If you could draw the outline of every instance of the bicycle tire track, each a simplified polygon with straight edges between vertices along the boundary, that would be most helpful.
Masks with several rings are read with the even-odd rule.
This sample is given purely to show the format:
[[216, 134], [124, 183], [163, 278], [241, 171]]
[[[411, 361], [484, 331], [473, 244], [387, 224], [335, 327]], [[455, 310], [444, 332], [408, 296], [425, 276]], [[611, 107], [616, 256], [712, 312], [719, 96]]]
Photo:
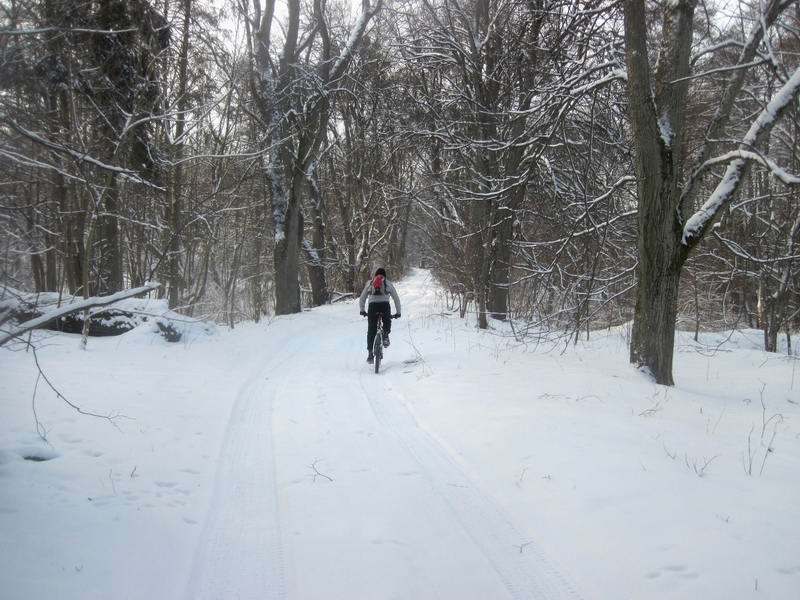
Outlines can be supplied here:
[[[437, 441], [423, 429], [405, 405], [405, 399], [398, 393], [392, 392], [393, 399], [387, 399], [385, 394], [376, 396], [368, 391], [362, 374], [359, 379], [361, 388], [379, 422], [394, 435], [418, 465], [430, 485], [449, 508], [458, 522], [494, 569], [514, 600], [581, 600], [580, 596], [573, 586], [550, 562], [536, 545], [523, 537], [510, 520], [484, 493], [480, 491]], [[524, 542], [524, 553], [518, 550]]]
[[[276, 486], [276, 468], [271, 426], [275, 389], [264, 377], [269, 369], [278, 369], [291, 360], [292, 353], [285, 353], [277, 361], [271, 360], [258, 369], [257, 373], [241, 387], [231, 412], [220, 454], [213, 499], [196, 554], [187, 588], [186, 600], [215, 600], [231, 598], [246, 600], [284, 600], [286, 595], [278, 498]], [[241, 560], [243, 554], [248, 556], [248, 560]], [[264, 469], [253, 469], [258, 465]]]

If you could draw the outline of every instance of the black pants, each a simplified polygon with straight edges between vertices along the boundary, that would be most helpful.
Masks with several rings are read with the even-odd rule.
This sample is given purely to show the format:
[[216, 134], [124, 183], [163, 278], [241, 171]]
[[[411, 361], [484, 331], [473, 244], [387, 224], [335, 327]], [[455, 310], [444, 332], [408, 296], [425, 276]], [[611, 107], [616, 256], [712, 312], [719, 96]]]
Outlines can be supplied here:
[[368, 320], [367, 347], [368, 351], [372, 351], [374, 340], [377, 332], [378, 318], [382, 316], [384, 334], [390, 334], [392, 320], [391, 322], [390, 302], [371, 302], [368, 306]]

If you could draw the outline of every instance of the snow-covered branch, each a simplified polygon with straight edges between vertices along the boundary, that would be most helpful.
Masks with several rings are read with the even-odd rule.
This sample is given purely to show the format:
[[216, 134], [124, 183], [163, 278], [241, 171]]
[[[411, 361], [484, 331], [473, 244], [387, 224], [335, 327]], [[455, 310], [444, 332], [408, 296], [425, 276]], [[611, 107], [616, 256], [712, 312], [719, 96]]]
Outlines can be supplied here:
[[362, 0], [362, 12], [353, 28], [351, 29], [349, 37], [344, 47], [335, 61], [330, 73], [330, 79], [334, 81], [340, 78], [344, 73], [353, 57], [355, 50], [362, 38], [370, 21], [378, 12], [382, 5], [382, 0], [377, 0], [374, 8], [370, 8], [369, 0]]
[[46, 27], [44, 28], [22, 28], [6, 29], [0, 30], [0, 36], [13, 36], [38, 35], [48, 33], [75, 33], [105, 35], [119, 35], [129, 33], [135, 33], [138, 29], [103, 30], [99, 29], [60, 27]]
[[42, 327], [60, 318], [86, 309], [113, 304], [122, 300], [144, 294], [159, 288], [160, 284], [156, 282], [150, 282], [146, 285], [103, 297], [92, 297], [68, 304], [60, 308], [25, 322], [9, 332], [0, 335], [0, 346], [34, 329]]
[[592, 90], [614, 81], [627, 81], [627, 73], [624, 69], [616, 68], [611, 71], [605, 76], [598, 80], [578, 87], [571, 88], [569, 91], [571, 95], [575, 96], [587, 93]]
[[720, 50], [732, 47], [742, 48], [745, 44], [738, 40], [728, 39], [704, 48], [695, 54], [691, 59], [691, 63], [694, 64], [701, 58], [707, 54], [714, 53]]
[[[749, 160], [741, 156], [730, 162], [722, 179], [704, 205], [686, 221], [683, 231], [682, 242], [684, 246], [691, 247], [699, 241], [713, 223], [722, 208], [733, 199], [743, 180]], [[739, 152], [755, 154], [750, 149], [757, 146], [759, 141], [766, 137], [785, 111], [800, 93], [800, 68], [798, 68], [762, 111], [749, 129], [740, 145]]]
[[746, 63], [728, 66], [715, 68], [699, 73], [693, 74], [688, 76], [673, 80], [669, 83], [672, 85], [682, 82], [696, 79], [716, 74], [740, 70], [749, 69], [763, 64], [768, 61], [762, 59]]
[[705, 170], [712, 166], [720, 164], [725, 164], [739, 158], [758, 163], [767, 168], [774, 177], [783, 183], [788, 186], [800, 185], [800, 176], [794, 175], [789, 173], [767, 156], [756, 151], [740, 148], [726, 153], [709, 160], [700, 168]]
[[139, 176], [136, 172], [126, 168], [102, 162], [85, 152], [81, 152], [60, 144], [50, 141], [6, 118], [0, 117], [1, 121], [10, 127], [19, 134], [33, 142], [49, 149], [55, 152], [66, 154], [79, 162], [83, 162], [88, 163], [102, 170], [113, 173], [132, 182], [141, 184], [162, 191], [165, 189]]

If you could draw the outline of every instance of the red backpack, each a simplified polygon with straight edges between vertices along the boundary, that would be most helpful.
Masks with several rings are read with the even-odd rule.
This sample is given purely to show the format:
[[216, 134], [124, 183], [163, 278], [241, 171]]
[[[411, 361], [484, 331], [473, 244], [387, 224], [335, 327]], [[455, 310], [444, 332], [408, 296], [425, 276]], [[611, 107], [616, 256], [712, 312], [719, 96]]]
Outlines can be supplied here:
[[384, 287], [385, 280], [384, 276], [380, 275], [376, 275], [373, 280], [372, 285], [372, 295], [385, 295], [385, 285]]

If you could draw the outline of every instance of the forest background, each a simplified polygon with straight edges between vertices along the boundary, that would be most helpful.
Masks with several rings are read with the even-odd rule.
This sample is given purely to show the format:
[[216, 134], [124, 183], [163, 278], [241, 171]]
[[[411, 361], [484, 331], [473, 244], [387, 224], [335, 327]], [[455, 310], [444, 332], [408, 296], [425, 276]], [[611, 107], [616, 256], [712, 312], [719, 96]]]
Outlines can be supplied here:
[[52, 292], [64, 298], [106, 296], [155, 280], [173, 312], [229, 324], [298, 311], [358, 294], [374, 267], [385, 266], [396, 280], [411, 266], [428, 266], [449, 294], [450, 307], [487, 329], [493, 320], [511, 321], [515, 336], [590, 336], [593, 330], [631, 322], [630, 360], [670, 385], [675, 328], [699, 330], [763, 329], [765, 350], [789, 352], [800, 323], [800, 106], [800, 4], [784, 0], [762, 2], [493, 0], [364, 0], [359, 7], [335, 0], [237, 0], [220, 4], [201, 0], [8, 0], [0, 9], [0, 281], [6, 296]]

